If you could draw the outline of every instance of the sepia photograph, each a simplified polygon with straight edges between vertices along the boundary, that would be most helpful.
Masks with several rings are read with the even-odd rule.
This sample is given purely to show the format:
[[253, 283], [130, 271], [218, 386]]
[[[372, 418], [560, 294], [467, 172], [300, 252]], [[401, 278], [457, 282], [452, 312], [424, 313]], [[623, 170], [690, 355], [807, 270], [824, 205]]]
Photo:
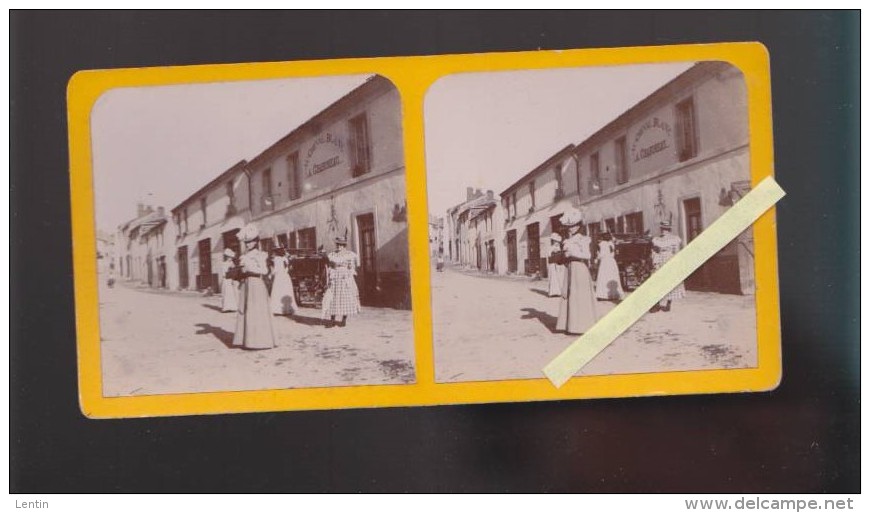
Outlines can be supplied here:
[[[742, 71], [726, 62], [704, 61], [458, 74], [441, 78], [429, 89], [425, 102], [425, 126], [435, 378], [439, 383], [542, 378], [542, 368], [617, 305], [750, 190], [750, 156], [747, 90]], [[741, 234], [667, 295], [635, 324], [589, 363], [577, 375], [605, 375], [756, 367], [758, 354], [752, 229]]]
[[103, 397], [186, 393], [415, 383], [411, 306], [406, 183], [399, 93], [392, 83], [378, 74], [114, 88], [98, 98], [91, 115]]

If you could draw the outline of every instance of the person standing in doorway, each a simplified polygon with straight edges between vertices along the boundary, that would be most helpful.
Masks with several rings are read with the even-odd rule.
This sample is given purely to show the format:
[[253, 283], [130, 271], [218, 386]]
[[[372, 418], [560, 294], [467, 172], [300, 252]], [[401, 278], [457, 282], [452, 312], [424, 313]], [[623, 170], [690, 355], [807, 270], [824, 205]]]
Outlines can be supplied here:
[[361, 310], [358, 287], [355, 280], [356, 269], [359, 265], [359, 258], [357, 254], [347, 249], [347, 239], [339, 236], [335, 240], [336, 250], [328, 254], [329, 265], [327, 275], [327, 288], [324, 294], [322, 316], [324, 320], [329, 319], [325, 327], [330, 328], [336, 325], [336, 318], [341, 317], [338, 327], [344, 327], [348, 316], [357, 315]]
[[569, 236], [563, 241], [562, 246], [565, 255], [566, 271], [561, 292], [562, 297], [555, 330], [577, 335], [584, 333], [597, 321], [596, 302], [592, 281], [588, 266], [591, 258], [591, 239], [580, 231], [583, 218], [582, 213], [576, 209], [571, 209], [560, 218], [561, 225], [567, 227]]
[[228, 248], [224, 250], [221, 272], [223, 280], [221, 286], [221, 294], [222, 298], [221, 305], [222, 312], [236, 312], [238, 308], [238, 303], [239, 283], [235, 278], [235, 273], [236, 265], [235, 263], [236, 255], [233, 249]]
[[239, 270], [241, 282], [236, 329], [232, 345], [252, 350], [263, 349], [270, 349], [276, 347], [276, 339], [272, 323], [272, 318], [269, 308], [269, 296], [264, 279], [269, 272], [267, 253], [259, 249], [259, 232], [256, 225], [248, 224], [238, 232], [238, 237], [243, 242], [244, 252], [239, 259]]
[[[671, 225], [669, 221], [665, 221], [660, 224], [661, 235], [652, 239], [652, 257], [654, 269], [658, 270], [678, 252], [679, 252], [682, 246], [682, 241], [679, 236], [671, 233]], [[651, 312], [661, 311], [666, 312], [670, 311], [672, 302], [674, 300], [682, 299], [685, 295], [685, 288], [682, 282], [659, 301], [660, 302], [651, 309]]]

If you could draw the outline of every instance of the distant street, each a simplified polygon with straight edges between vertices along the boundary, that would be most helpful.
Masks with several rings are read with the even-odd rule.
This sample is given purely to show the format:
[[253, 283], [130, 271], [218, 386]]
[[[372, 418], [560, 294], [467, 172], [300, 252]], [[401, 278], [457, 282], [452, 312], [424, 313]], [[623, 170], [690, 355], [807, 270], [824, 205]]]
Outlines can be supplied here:
[[100, 302], [104, 396], [144, 395], [176, 393], [383, 384], [401, 384], [415, 382], [411, 311], [363, 307], [361, 315], [349, 319], [347, 327], [326, 329], [320, 322], [319, 310], [303, 308], [298, 318], [273, 317], [278, 338], [278, 348], [261, 351], [248, 351], [231, 347], [237, 314], [219, 312], [220, 297], [160, 291], [118, 283], [110, 290], [101, 278]]
[[[560, 299], [546, 297], [547, 280], [534, 281], [526, 277], [489, 276], [448, 267], [441, 273], [432, 271], [433, 323], [436, 381], [441, 382], [534, 378], [542, 378], [541, 369], [577, 337], [553, 332]], [[757, 361], [755, 297], [695, 292], [688, 292], [686, 299], [674, 303], [672, 311], [648, 314], [609, 346], [580, 372], [585, 375], [617, 374], [724, 368], [755, 367]], [[598, 302], [600, 316], [616, 306], [609, 302]]]

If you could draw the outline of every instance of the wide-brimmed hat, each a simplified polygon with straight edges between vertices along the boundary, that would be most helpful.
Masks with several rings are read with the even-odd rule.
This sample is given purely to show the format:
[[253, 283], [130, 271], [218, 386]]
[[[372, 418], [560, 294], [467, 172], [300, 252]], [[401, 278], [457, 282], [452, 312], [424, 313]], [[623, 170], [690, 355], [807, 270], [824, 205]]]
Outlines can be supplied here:
[[232, 249], [228, 248], [224, 250], [223, 255], [227, 257], [234, 258], [236, 255], [235, 251]]
[[564, 213], [560, 218], [560, 222], [563, 226], [567, 226], [569, 227], [578, 225], [583, 222], [583, 214], [577, 208], [572, 208]]
[[238, 232], [237, 237], [244, 242], [248, 242], [253, 241], [259, 239], [259, 231], [258, 227], [254, 224], [249, 224], [244, 227]]
[[560, 234], [556, 233], [552, 233], [550, 236], [550, 240], [557, 242], [559, 242], [563, 240], [562, 236]]

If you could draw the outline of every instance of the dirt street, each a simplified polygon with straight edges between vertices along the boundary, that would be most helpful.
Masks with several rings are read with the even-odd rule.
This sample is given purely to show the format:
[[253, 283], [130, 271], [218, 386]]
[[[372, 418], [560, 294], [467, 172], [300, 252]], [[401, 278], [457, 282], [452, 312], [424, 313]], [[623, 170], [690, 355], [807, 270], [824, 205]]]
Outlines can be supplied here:
[[297, 318], [273, 317], [279, 347], [262, 351], [248, 351], [231, 347], [237, 314], [219, 312], [220, 297], [157, 291], [120, 283], [110, 290], [101, 279], [100, 300], [103, 388], [105, 396], [150, 395], [156, 394], [336, 386], [411, 383], [415, 381], [411, 311], [364, 307], [360, 316], [350, 318], [346, 328], [324, 328], [319, 319], [319, 310], [303, 308]]
[[[546, 297], [547, 281], [520, 277], [487, 276], [448, 267], [443, 273], [432, 272], [433, 327], [436, 377], [437, 382], [478, 381], [543, 377], [541, 369], [577, 337], [551, 331], [555, 325], [560, 299]], [[597, 375], [728, 368], [755, 367], [757, 360], [755, 297], [695, 292], [690, 291], [682, 301], [675, 302], [671, 311], [648, 314], [609, 346], [581, 371], [579, 375]], [[609, 302], [598, 302], [599, 317], [616, 306]]]

